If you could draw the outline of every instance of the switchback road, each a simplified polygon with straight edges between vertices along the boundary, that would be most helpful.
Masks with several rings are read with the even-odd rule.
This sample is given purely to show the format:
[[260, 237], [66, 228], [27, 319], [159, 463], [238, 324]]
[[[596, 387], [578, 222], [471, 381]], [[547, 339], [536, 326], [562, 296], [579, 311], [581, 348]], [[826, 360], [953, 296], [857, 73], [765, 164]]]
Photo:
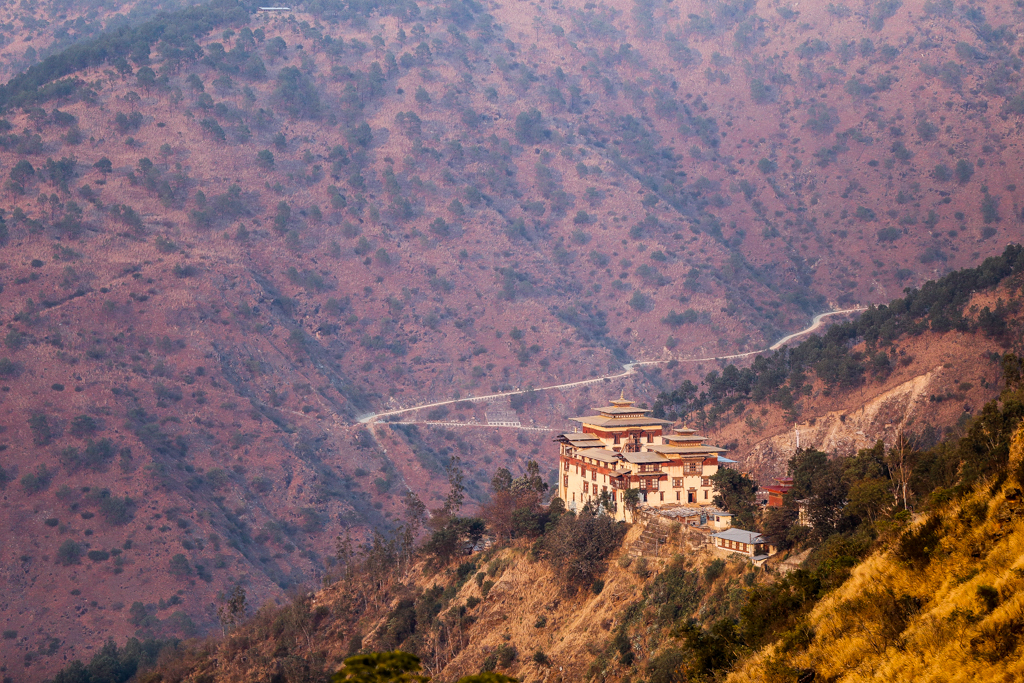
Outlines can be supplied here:
[[[865, 306], [827, 312], [816, 315], [809, 326], [804, 329], [786, 336], [766, 349], [729, 355], [698, 358], [681, 358], [631, 362], [624, 365], [622, 372], [572, 382], [533, 388], [532, 391], [542, 391], [567, 389], [619, 379], [633, 374], [637, 367], [651, 365], [664, 364], [674, 360], [681, 363], [703, 362], [736, 359], [777, 350], [793, 340], [813, 332], [823, 326], [825, 318], [833, 316], [864, 311]], [[462, 398], [445, 400], [370, 414], [359, 419], [359, 423], [368, 424], [383, 418], [431, 408], [449, 405], [465, 401], [479, 402], [526, 393], [527, 389]]]

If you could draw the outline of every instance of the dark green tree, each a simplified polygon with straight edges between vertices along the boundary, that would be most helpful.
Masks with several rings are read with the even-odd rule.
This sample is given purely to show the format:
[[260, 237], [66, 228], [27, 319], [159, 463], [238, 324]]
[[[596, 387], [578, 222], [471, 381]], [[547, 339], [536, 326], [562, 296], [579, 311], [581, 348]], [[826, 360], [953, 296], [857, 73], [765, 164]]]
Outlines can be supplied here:
[[261, 150], [263, 151], [258, 152], [256, 162], [258, 167], [263, 170], [270, 170], [274, 167], [275, 161], [273, 153], [267, 149]]
[[814, 481], [824, 473], [829, 467], [829, 457], [827, 453], [811, 448], [798, 450], [789, 461], [787, 467], [789, 476], [793, 477], [793, 487], [790, 494], [792, 498], [797, 500], [806, 498], [812, 495]]
[[517, 141], [523, 144], [538, 144], [545, 141], [550, 135], [550, 131], [545, 129], [543, 116], [539, 110], [534, 107], [529, 110], [521, 113], [516, 117], [515, 124], [515, 133]]
[[379, 652], [352, 656], [344, 660], [344, 666], [330, 678], [333, 683], [399, 683], [428, 682], [430, 678], [419, 673], [421, 669], [419, 658], [414, 655], [396, 650], [391, 652]]
[[715, 488], [714, 505], [730, 512], [734, 515], [734, 526], [752, 530], [754, 524], [755, 496], [758, 486], [750, 477], [733, 469], [727, 468], [721, 468], [711, 478]]

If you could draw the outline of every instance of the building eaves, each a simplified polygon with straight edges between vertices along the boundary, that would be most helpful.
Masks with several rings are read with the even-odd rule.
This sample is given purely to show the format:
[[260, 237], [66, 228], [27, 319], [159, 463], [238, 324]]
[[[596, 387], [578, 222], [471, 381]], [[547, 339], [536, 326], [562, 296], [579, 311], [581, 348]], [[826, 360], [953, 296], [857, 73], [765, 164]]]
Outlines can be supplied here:
[[580, 453], [579, 456], [585, 458], [589, 458], [606, 463], [618, 463], [619, 459], [618, 454], [609, 450], [601, 448], [588, 448]]
[[745, 543], [749, 545], [767, 543], [761, 534], [736, 528], [733, 528], [711, 535], [715, 538], [737, 542]]
[[649, 417], [627, 418], [622, 418], [595, 416], [570, 417], [569, 420], [596, 427], [607, 428], [618, 428], [648, 426], [659, 426], [671, 424], [669, 421]]
[[634, 464], [670, 463], [671, 460], [651, 451], [643, 451], [635, 453], [621, 453], [620, 456], [628, 462]]

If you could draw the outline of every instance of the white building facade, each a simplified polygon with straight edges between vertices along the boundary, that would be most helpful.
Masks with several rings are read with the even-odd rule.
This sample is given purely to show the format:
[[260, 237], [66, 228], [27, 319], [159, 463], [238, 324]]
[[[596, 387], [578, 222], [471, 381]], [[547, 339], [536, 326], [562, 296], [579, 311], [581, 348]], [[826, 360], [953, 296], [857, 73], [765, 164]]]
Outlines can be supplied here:
[[719, 468], [734, 463], [722, 455], [726, 450], [706, 444], [706, 439], [687, 427], [672, 429], [669, 421], [650, 417], [650, 410], [639, 408], [621, 396], [608, 406], [596, 409], [597, 415], [571, 418], [581, 424], [581, 431], [559, 435], [556, 440], [560, 443], [560, 457], [558, 494], [569, 509], [578, 509], [588, 502], [608, 501], [616, 519], [624, 520], [626, 513], [623, 503], [623, 495], [627, 489], [638, 489], [640, 502], [653, 506], [711, 506], [715, 495], [711, 478]]

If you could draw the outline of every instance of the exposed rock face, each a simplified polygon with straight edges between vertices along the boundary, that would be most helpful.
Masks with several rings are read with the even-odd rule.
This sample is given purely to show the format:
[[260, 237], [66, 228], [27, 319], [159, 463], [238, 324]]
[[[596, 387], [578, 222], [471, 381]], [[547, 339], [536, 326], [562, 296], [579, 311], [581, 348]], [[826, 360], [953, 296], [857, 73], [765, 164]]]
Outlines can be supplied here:
[[881, 438], [888, 446], [901, 430], [908, 429], [917, 421], [927, 422], [930, 398], [944, 378], [945, 368], [937, 365], [933, 370], [913, 378], [878, 395], [856, 409], [831, 411], [795, 426], [792, 431], [762, 440], [751, 448], [745, 462], [746, 468], [763, 480], [785, 474], [787, 462], [797, 448], [813, 448], [841, 456], [854, 455], [859, 449], [871, 447]]

